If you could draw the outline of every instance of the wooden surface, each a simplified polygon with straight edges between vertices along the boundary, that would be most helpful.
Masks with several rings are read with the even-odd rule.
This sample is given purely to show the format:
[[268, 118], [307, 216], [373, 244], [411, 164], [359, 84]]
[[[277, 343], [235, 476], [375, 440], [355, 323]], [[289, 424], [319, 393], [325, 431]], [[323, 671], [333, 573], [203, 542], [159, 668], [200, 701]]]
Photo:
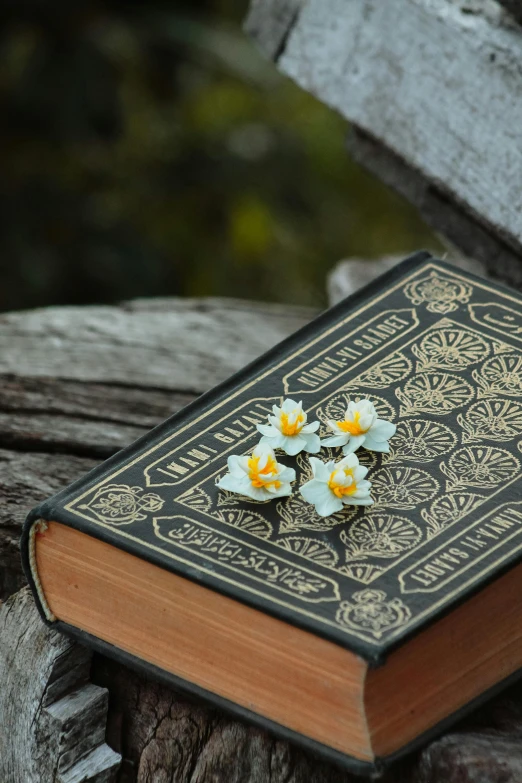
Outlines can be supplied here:
[[312, 314], [310, 310], [232, 300], [155, 299], [134, 301], [118, 307], [55, 308], [0, 315], [0, 525], [0, 598], [13, 592], [22, 584], [17, 542], [24, 517], [30, 508], [72, 481], [225, 378], [308, 321]]
[[87, 780], [91, 783], [110, 783], [120, 764], [120, 756], [105, 743], [105, 732], [108, 704], [108, 691], [89, 682], [91, 656], [88, 651], [46, 628], [38, 615], [29, 591], [25, 588], [0, 608], [0, 780], [4, 783], [80, 783]]
[[[355, 157], [413, 201], [429, 221], [464, 252], [487, 262], [491, 269], [518, 284], [522, 283], [522, 191], [519, 185], [522, 171], [522, 28], [508, 11], [493, 0], [287, 0], [280, 11], [278, 3], [253, 2], [245, 26], [264, 52], [276, 61], [280, 70], [352, 122], [356, 131], [351, 143]], [[519, 0], [505, 0], [504, 5], [521, 14]]]
[[[1, 586], [4, 599], [22, 584], [16, 545], [22, 521], [29, 507], [74, 479], [108, 455], [304, 323], [312, 313], [291, 308], [232, 302], [171, 300], [134, 303], [120, 307], [59, 309], [2, 316], [0, 359], [0, 411], [1, 415], [0, 488], [2, 499], [0, 518]], [[355, 778], [309, 757], [292, 746], [143, 677], [102, 656], [89, 654], [43, 626], [26, 591], [22, 591], [0, 608], [0, 779], [1, 783], [157, 783], [354, 783]], [[382, 783], [521, 783], [522, 689], [512, 688], [453, 732], [387, 774]], [[110, 696], [107, 717], [105, 688]], [[107, 723], [106, 745], [101, 736]]]

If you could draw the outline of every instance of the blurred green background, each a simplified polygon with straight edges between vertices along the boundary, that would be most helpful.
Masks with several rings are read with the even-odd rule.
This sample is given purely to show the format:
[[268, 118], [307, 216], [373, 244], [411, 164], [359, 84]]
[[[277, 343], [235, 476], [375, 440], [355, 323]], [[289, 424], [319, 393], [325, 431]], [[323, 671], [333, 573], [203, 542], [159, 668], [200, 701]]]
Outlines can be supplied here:
[[240, 31], [247, 3], [234, 0], [135, 3], [77, 0], [74, 4], [49, 0], [4, 0], [0, 8], [0, 310], [66, 303], [112, 302], [135, 296], [223, 295], [317, 305], [325, 303], [325, 273], [340, 259], [354, 255], [370, 257], [440, 245], [412, 208], [351, 162], [345, 150], [346, 122], [278, 74]]

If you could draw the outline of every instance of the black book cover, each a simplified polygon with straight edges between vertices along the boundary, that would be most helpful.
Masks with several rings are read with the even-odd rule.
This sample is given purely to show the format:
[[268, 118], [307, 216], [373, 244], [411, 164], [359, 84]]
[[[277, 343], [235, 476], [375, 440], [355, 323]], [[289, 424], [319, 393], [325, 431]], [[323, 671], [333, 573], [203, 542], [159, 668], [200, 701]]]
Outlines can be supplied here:
[[[522, 456], [522, 300], [516, 293], [464, 273], [421, 252], [323, 315], [74, 484], [30, 513], [22, 536], [24, 566], [43, 615], [50, 619], [39, 599], [30, 566], [30, 529], [38, 519], [59, 521], [210, 588], [350, 649], [376, 666], [384, 661], [388, 653], [519, 561], [522, 548], [521, 460]], [[370, 468], [374, 506], [348, 507], [328, 518], [320, 518], [298, 493], [298, 486], [311, 478], [307, 454], [278, 459], [298, 472], [292, 497], [261, 504], [218, 490], [216, 480], [225, 473], [227, 456], [249, 452], [260, 439], [256, 427], [285, 396], [301, 401], [310, 418], [322, 421], [320, 435], [328, 436], [325, 420], [342, 418], [347, 398], [370, 397], [381, 417], [397, 424], [389, 455], [359, 449], [357, 457]], [[320, 459], [340, 458], [342, 449], [321, 449]]]

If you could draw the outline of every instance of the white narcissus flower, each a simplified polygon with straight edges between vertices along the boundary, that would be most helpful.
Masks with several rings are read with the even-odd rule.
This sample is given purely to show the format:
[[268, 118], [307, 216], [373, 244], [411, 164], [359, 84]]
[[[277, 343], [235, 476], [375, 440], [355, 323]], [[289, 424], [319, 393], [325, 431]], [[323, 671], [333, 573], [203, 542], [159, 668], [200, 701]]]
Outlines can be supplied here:
[[306, 501], [314, 505], [318, 516], [326, 517], [340, 511], [344, 505], [370, 505], [374, 502], [370, 495], [371, 482], [366, 480], [367, 468], [361, 466], [355, 454], [349, 454], [338, 462], [332, 461], [325, 463], [314, 457], [310, 458], [314, 478], [303, 485], [300, 489], [301, 494]]
[[396, 426], [392, 423], [378, 418], [376, 410], [372, 402], [367, 399], [352, 401], [348, 399], [345, 417], [342, 421], [328, 421], [328, 425], [335, 435], [322, 441], [320, 445], [330, 447], [343, 446], [343, 454], [350, 454], [354, 452], [361, 446], [369, 450], [379, 452], [389, 452], [389, 445], [388, 440], [396, 433]]
[[310, 453], [318, 453], [321, 446], [320, 439], [316, 432], [321, 424], [317, 420], [307, 425], [307, 415], [302, 408], [302, 402], [296, 402], [290, 399], [285, 399], [280, 408], [275, 405], [273, 407], [273, 415], [268, 417], [269, 425], [257, 425], [258, 430], [263, 436], [260, 441], [269, 445], [274, 449], [281, 448], [288, 455], [293, 456], [303, 451]]
[[217, 487], [260, 501], [291, 495], [291, 484], [296, 478], [295, 470], [278, 463], [273, 450], [269, 445], [260, 443], [254, 450], [251, 456], [241, 456], [233, 455], [229, 457], [227, 462], [229, 472], [217, 482]]

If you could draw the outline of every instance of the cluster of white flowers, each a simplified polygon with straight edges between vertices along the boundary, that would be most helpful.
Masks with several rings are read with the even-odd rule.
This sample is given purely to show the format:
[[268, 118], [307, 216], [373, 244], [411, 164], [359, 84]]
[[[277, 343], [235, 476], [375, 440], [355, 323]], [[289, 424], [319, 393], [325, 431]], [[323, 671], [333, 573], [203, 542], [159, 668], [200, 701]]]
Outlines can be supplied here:
[[396, 426], [378, 418], [373, 403], [367, 399], [352, 401], [348, 399], [343, 421], [328, 421], [329, 428], [334, 432], [333, 436], [321, 441], [317, 433], [320, 425], [318, 421], [307, 423], [307, 414], [303, 411], [302, 403], [287, 398], [280, 407], [273, 405], [273, 415], [268, 416], [269, 424], [256, 426], [262, 437], [250, 456], [229, 456], [228, 461], [228, 472], [217, 482], [220, 488], [257, 500], [268, 500], [291, 495], [291, 485], [296, 479], [295, 470], [278, 462], [273, 449], [280, 449], [290, 456], [294, 456], [303, 451], [313, 454], [317, 454], [322, 446], [343, 447], [344, 458], [337, 462], [331, 461], [325, 463], [314, 457], [309, 457], [314, 477], [299, 489], [304, 499], [314, 505], [319, 516], [326, 517], [341, 510], [344, 505], [369, 505], [373, 503], [371, 496], [371, 482], [366, 480], [367, 468], [362, 466], [354, 452], [362, 446], [367, 449], [380, 452], [389, 452], [389, 439], [395, 434]]

